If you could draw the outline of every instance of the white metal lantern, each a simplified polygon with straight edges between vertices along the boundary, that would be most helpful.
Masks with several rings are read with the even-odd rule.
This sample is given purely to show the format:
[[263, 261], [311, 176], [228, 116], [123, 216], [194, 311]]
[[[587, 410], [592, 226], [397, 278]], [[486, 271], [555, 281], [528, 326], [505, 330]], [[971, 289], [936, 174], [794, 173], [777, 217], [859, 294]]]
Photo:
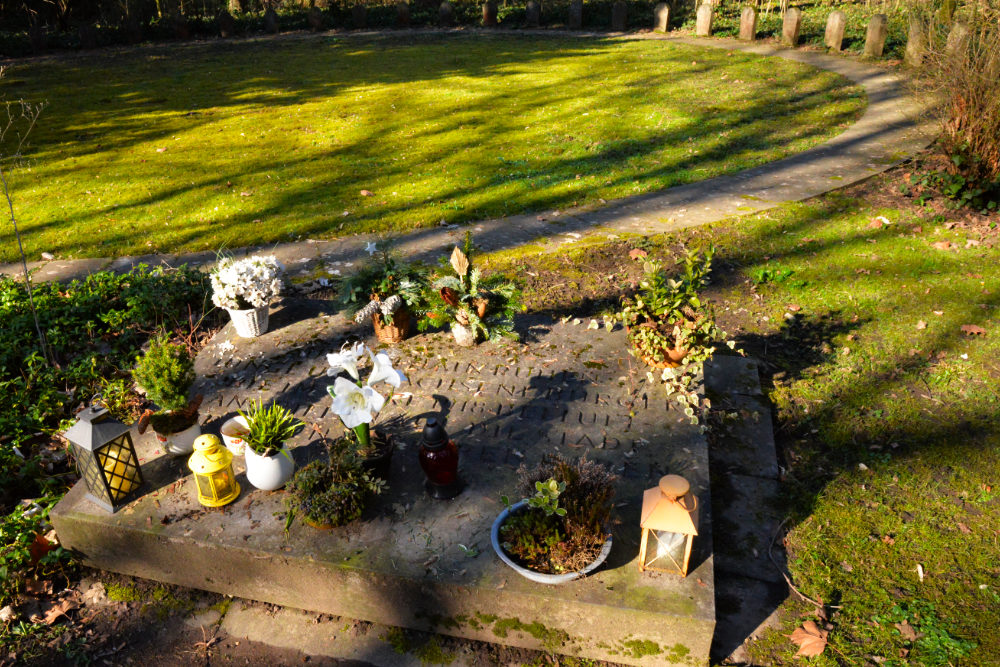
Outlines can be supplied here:
[[639, 571], [652, 570], [673, 573], [686, 577], [694, 538], [698, 533], [698, 499], [690, 490], [689, 481], [677, 475], [666, 475], [660, 479], [658, 486], [644, 491], [640, 522], [642, 531], [639, 558]]

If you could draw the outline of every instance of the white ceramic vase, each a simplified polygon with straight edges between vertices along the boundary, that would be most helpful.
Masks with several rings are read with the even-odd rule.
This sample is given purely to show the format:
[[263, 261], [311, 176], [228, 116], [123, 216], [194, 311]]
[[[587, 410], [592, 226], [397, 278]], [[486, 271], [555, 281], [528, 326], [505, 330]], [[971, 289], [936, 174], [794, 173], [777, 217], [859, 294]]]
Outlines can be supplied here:
[[269, 322], [269, 306], [264, 306], [259, 308], [244, 310], [239, 310], [227, 309], [235, 329], [238, 335], [244, 338], [253, 338], [259, 336], [267, 331]]
[[451, 325], [451, 332], [457, 344], [464, 347], [473, 347], [476, 343], [476, 333], [473, 328], [454, 321]]
[[194, 441], [201, 433], [200, 425], [195, 424], [190, 427], [182, 431], [176, 433], [164, 435], [157, 432], [155, 434], [157, 440], [164, 448], [167, 453], [176, 456], [191, 454], [193, 450]]
[[267, 491], [272, 491], [282, 488], [293, 475], [295, 467], [290, 454], [284, 446], [280, 452], [270, 456], [263, 456], [254, 452], [251, 447], [245, 445], [244, 450], [247, 480], [256, 488]]
[[244, 454], [245, 444], [243, 437], [249, 429], [246, 419], [242, 416], [238, 415], [227, 420], [223, 424], [220, 431], [224, 444], [234, 456], [239, 456]]

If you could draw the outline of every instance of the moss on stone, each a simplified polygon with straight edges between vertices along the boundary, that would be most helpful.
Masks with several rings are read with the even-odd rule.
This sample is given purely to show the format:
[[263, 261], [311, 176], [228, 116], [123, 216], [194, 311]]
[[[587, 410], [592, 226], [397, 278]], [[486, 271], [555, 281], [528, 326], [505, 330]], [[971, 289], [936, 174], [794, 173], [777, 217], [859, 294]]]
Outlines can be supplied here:
[[626, 655], [636, 658], [640, 658], [653, 655], [658, 655], [663, 652], [660, 646], [657, 642], [649, 640], [641, 640], [633, 639], [622, 642], [622, 645], [625, 651]]
[[232, 598], [226, 597], [215, 603], [209, 608], [218, 611], [220, 615], [220, 619], [224, 617], [228, 612], [232, 604], [233, 600]]
[[454, 654], [446, 652], [441, 646], [437, 637], [431, 637], [428, 642], [416, 649], [415, 654], [423, 664], [438, 664], [440, 665], [449, 664], [455, 660]]
[[539, 640], [546, 649], [553, 650], [569, 640], [569, 635], [565, 631], [550, 629], [536, 621], [528, 624], [524, 623], [517, 618], [505, 618], [496, 621], [493, 627], [493, 632], [497, 637], [506, 638], [511, 630], [523, 632]]
[[135, 587], [127, 584], [108, 583], [104, 585], [107, 599], [117, 602], [139, 602], [143, 597], [139, 590]]
[[403, 628], [393, 627], [388, 629], [381, 639], [389, 644], [397, 654], [403, 655], [410, 651], [410, 642]]

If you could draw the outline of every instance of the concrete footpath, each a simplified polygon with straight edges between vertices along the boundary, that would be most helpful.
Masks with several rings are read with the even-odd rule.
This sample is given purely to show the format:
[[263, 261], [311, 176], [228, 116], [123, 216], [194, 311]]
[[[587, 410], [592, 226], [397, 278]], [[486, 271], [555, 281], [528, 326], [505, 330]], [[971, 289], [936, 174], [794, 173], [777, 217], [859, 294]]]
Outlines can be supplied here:
[[[655, 234], [708, 223], [814, 197], [868, 178], [887, 169], [929, 145], [936, 127], [923, 104], [907, 92], [905, 74], [852, 59], [815, 52], [739, 42], [734, 40], [666, 36], [649, 33], [628, 38], [661, 40], [779, 57], [837, 73], [864, 87], [869, 105], [861, 118], [843, 133], [810, 150], [759, 167], [658, 192], [612, 201], [599, 207], [569, 209], [493, 219], [460, 227], [456, 225], [414, 231], [394, 239], [395, 247], [407, 258], [433, 260], [471, 228], [478, 246], [487, 252], [535, 244], [550, 246], [577, 242], [587, 233], [616, 233]], [[320, 266], [343, 266], [363, 259], [365, 244], [378, 238], [374, 234], [324, 240], [310, 240], [234, 250], [237, 255], [263, 251], [275, 254], [288, 268], [291, 276], [310, 273]], [[98, 270], [126, 271], [139, 264], [208, 266], [215, 261], [215, 251], [201, 253], [28, 262], [36, 280], [71, 280]], [[22, 271], [19, 263], [0, 265], [0, 274], [16, 274]]]

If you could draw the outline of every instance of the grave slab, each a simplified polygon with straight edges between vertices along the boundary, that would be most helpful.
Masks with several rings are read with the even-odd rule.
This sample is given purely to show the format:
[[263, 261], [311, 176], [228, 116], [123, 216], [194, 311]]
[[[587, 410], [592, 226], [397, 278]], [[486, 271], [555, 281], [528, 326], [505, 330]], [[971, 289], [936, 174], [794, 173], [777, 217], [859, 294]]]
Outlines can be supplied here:
[[[647, 385], [645, 368], [627, 355], [623, 331], [588, 330], [587, 322], [534, 320], [522, 324], [522, 342], [459, 349], [444, 333], [420, 335], [389, 351], [409, 379], [384, 410], [382, 425], [397, 437], [388, 490], [373, 502], [359, 522], [324, 532], [293, 521], [286, 532], [283, 493], [254, 490], [246, 480], [241, 456], [234, 462], [242, 493], [236, 502], [218, 510], [200, 507], [184, 459], [165, 456], [150, 436], [136, 436], [148, 493], [112, 516], [86, 500], [78, 484], [53, 511], [52, 520], [64, 545], [80, 550], [89, 566], [321, 613], [523, 647], [635, 665], [706, 665], [715, 623], [711, 515], [704, 512], [688, 578], [637, 571], [641, 492], [669, 472], [687, 477], [703, 508], [710, 508], [707, 445], [700, 431], [683, 417], [659, 385]], [[287, 302], [272, 314], [274, 328], [258, 340], [242, 341], [224, 328], [198, 357], [198, 391], [204, 393], [203, 432], [217, 432], [221, 423], [252, 399], [276, 400], [309, 424], [290, 444], [298, 467], [324, 454], [323, 440], [343, 433], [338, 417], [330, 413], [326, 354], [339, 349], [352, 330], [327, 301]], [[514, 492], [518, 465], [537, 463], [547, 452], [607, 462], [618, 475], [613, 548], [607, 562], [593, 575], [559, 587], [531, 583], [506, 567], [491, 550], [490, 526], [502, 507], [498, 497]], [[417, 458], [420, 425], [428, 415], [443, 415], [460, 451], [464, 492], [449, 502], [427, 497]]]

